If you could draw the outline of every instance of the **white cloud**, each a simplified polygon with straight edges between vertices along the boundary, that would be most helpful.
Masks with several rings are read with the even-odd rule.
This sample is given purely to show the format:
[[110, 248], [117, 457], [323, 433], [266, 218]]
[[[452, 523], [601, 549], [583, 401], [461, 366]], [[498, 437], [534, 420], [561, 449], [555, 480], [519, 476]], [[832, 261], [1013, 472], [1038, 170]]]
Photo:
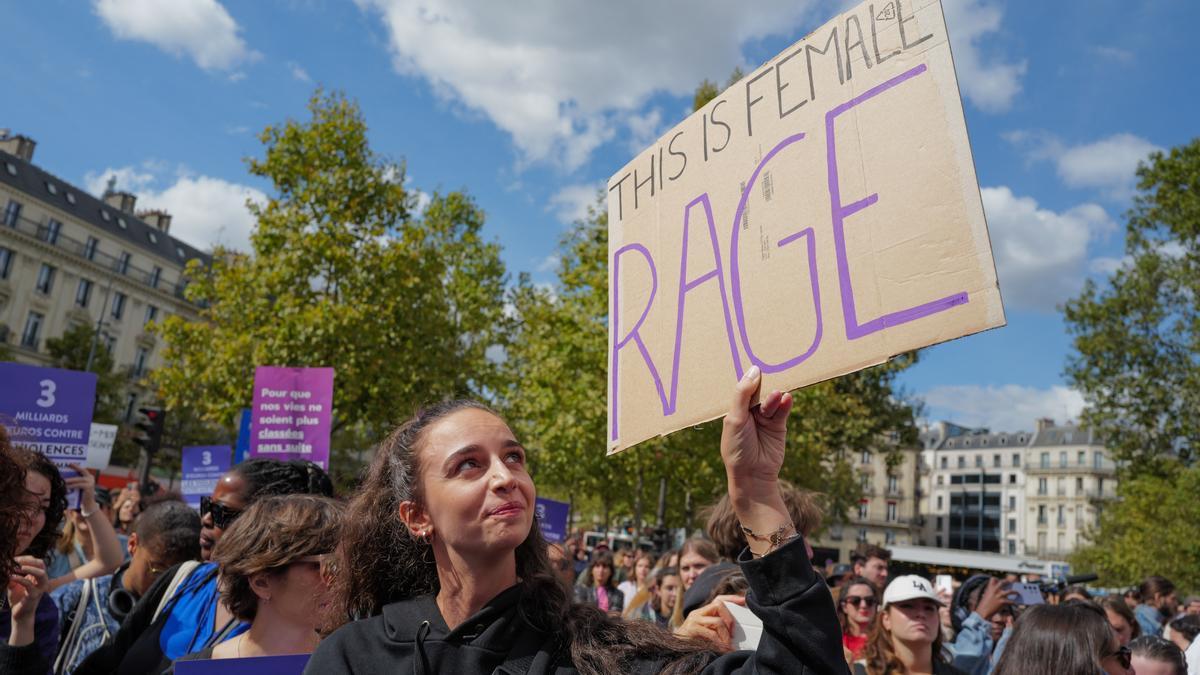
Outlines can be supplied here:
[[1088, 245], [1096, 236], [1113, 231], [1116, 226], [1102, 207], [1091, 203], [1081, 204], [1060, 213], [1039, 207], [1034, 198], [1015, 196], [1007, 186], [982, 188], [981, 192], [1003, 297], [1007, 306], [1052, 312], [1056, 306], [1079, 291], [1087, 272]]
[[557, 254], [550, 254], [540, 261], [536, 268], [536, 272], [552, 272], [558, 269], [561, 262], [561, 257]]
[[256, 59], [259, 55], [248, 47], [239, 34], [240, 28], [224, 7], [216, 0], [173, 0], [166, 2], [159, 0], [93, 0], [93, 9], [118, 39], [147, 42], [175, 56], [186, 55], [204, 70], [231, 70], [238, 64]]
[[943, 4], [959, 85], [965, 97], [978, 108], [986, 112], [1002, 112], [1008, 110], [1021, 90], [1021, 78], [1027, 70], [1026, 60], [1011, 62], [1001, 58], [989, 58], [984, 55], [979, 42], [986, 36], [1000, 31], [1003, 12], [999, 6], [979, 0], [949, 0]]
[[192, 175], [185, 167], [178, 167], [173, 175], [158, 163], [146, 162], [140, 170], [133, 167], [108, 168], [100, 172], [89, 172], [84, 179], [85, 187], [94, 195], [102, 195], [110, 176], [117, 176], [117, 189], [133, 192], [138, 198], [137, 205], [139, 210], [156, 208], [165, 210], [172, 215], [171, 235], [202, 250], [207, 250], [218, 244], [245, 251], [250, 249], [250, 235], [255, 222], [245, 205], [247, 199], [261, 203], [266, 201], [266, 195], [258, 189], [213, 177]]
[[597, 204], [597, 198], [601, 185], [596, 183], [570, 185], [562, 188], [550, 198], [546, 210], [554, 212], [557, 219], [564, 224], [570, 224], [588, 217], [588, 208]]
[[943, 419], [971, 427], [986, 427], [997, 432], [1033, 431], [1037, 418], [1048, 417], [1060, 423], [1078, 420], [1085, 406], [1083, 396], [1076, 390], [1062, 386], [1043, 388], [1015, 385], [949, 385], [936, 387], [920, 395], [929, 407], [929, 418]]
[[629, 130], [629, 141], [628, 146], [630, 151], [635, 153], [640, 152], [652, 144], [665, 130], [662, 115], [662, 111], [657, 107], [644, 114], [632, 114], [628, 116], [627, 123]]
[[380, 16], [389, 33], [395, 68], [402, 73], [425, 78], [443, 98], [483, 114], [513, 138], [523, 162], [549, 162], [573, 169], [585, 162], [593, 150], [621, 130], [628, 113], [639, 111], [654, 92], [687, 95], [705, 77], [723, 81], [733, 66], [744, 62], [740, 46], [747, 41], [791, 33], [819, 0], [762, 0], [749, 12], [741, 4], [709, 0], [666, 0], [639, 4], [577, 0], [547, 0], [512, 3], [482, 3], [465, 0], [355, 0], [362, 9]]
[[288, 65], [290, 71], [293, 78], [298, 81], [307, 83], [311, 82], [311, 78], [305, 69], [295, 62], [289, 62]]
[[1110, 199], [1124, 200], [1129, 198], [1136, 183], [1136, 168], [1151, 152], [1163, 150], [1148, 140], [1129, 133], [1118, 133], [1090, 143], [1070, 146], [1054, 135], [1039, 131], [1015, 131], [1004, 134], [1004, 138], [1022, 149], [1030, 162], [1049, 161], [1055, 165], [1056, 173], [1065, 185], [1074, 188], [1096, 189]]

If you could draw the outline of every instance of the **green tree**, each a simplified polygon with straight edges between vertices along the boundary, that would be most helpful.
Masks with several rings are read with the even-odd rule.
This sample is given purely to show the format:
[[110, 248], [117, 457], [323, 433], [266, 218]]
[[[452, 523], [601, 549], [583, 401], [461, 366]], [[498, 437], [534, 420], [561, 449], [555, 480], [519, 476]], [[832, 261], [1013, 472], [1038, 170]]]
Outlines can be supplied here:
[[1090, 532], [1091, 542], [1071, 557], [1074, 570], [1099, 573], [1101, 585], [1110, 587], [1137, 584], [1150, 573], [1165, 576], [1183, 589], [1200, 589], [1200, 569], [1195, 562], [1200, 559], [1200, 500], [1195, 499], [1200, 492], [1200, 467], [1194, 466], [1164, 475], [1144, 474], [1136, 479], [1123, 482], [1118, 487], [1118, 500], [1109, 504], [1100, 514], [1099, 528]]
[[[52, 359], [52, 367], [97, 373], [96, 397], [93, 419], [97, 423], [116, 424], [122, 422], [123, 410], [123, 393], [132, 380], [128, 372], [118, 372], [111, 354], [102, 341], [97, 341], [93, 352], [94, 327], [82, 324], [70, 328], [59, 337], [46, 339], [46, 348]], [[91, 353], [91, 368], [86, 367]]]
[[[376, 155], [368, 145], [366, 124], [357, 105], [341, 95], [317, 91], [309, 101], [307, 121], [290, 120], [261, 132], [265, 156], [248, 160], [250, 172], [271, 182], [274, 192], [266, 204], [249, 204], [257, 220], [249, 254], [217, 249], [211, 268], [191, 267], [188, 297], [202, 308], [199, 322], [169, 316], [160, 328], [166, 343], [165, 367], [154, 373], [165, 404], [172, 409], [189, 408], [207, 422], [228, 426], [250, 402], [256, 365], [327, 366], [335, 367], [334, 438], [355, 442], [378, 435], [421, 403], [452, 395], [488, 395], [497, 385], [498, 366], [488, 356], [489, 350], [507, 345], [509, 320], [504, 311], [505, 270], [497, 244], [483, 239], [484, 214], [469, 196], [460, 192], [433, 195], [423, 215], [413, 213], [417, 198], [404, 187], [404, 166]], [[353, 457], [360, 448], [334, 448], [334, 461]]]
[[1115, 458], [1127, 463], [1124, 473], [1129, 478], [1145, 473], [1164, 475], [1176, 469], [1175, 458], [1190, 463], [1200, 449], [1200, 313], [1200, 138], [1166, 153], [1156, 152], [1137, 169], [1138, 190], [1127, 218], [1125, 250], [1128, 260], [1103, 283], [1087, 282], [1080, 296], [1067, 302], [1064, 311], [1067, 327], [1073, 338], [1074, 353], [1067, 359], [1066, 378], [1083, 393], [1087, 405], [1081, 420], [1101, 434]]

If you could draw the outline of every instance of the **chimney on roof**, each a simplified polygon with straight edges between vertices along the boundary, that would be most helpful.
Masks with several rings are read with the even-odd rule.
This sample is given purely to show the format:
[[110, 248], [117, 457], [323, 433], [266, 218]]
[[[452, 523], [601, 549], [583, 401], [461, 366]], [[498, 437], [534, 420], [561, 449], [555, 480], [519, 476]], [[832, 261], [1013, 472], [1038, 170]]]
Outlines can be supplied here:
[[105, 192], [103, 199], [105, 203], [123, 212], [131, 215], [135, 213], [136, 196], [127, 192], [114, 190], [110, 190]]
[[1040, 432], [1054, 426], [1054, 420], [1051, 418], [1040, 418], [1036, 420], [1036, 431]]
[[148, 224], [156, 228], [165, 234], [169, 232], [172, 217], [167, 211], [159, 209], [153, 209], [139, 214], [139, 217]]
[[0, 149], [11, 154], [16, 156], [24, 161], [32, 163], [36, 142], [32, 139], [26, 136], [18, 134], [12, 135], [8, 129], [0, 130]]

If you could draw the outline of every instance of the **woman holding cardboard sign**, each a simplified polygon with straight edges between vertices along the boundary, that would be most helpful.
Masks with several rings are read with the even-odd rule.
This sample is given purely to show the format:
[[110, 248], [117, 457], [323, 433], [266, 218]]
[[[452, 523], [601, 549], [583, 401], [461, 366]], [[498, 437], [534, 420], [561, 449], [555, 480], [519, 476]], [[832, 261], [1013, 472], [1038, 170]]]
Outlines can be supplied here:
[[547, 560], [546, 545], [532, 516], [536, 490], [526, 467], [526, 452], [504, 421], [487, 407], [471, 401], [443, 402], [419, 412], [380, 445], [361, 491], [351, 500], [337, 557], [341, 573], [334, 590], [347, 618], [361, 618], [338, 629], [316, 649], [306, 673], [456, 672], [587, 673], [673, 672], [846, 673], [836, 615], [829, 591], [812, 567], [779, 493], [778, 474], [783, 461], [786, 419], [792, 405], [791, 395], [773, 391], [755, 408], [750, 403], [759, 385], [759, 371], [753, 368], [736, 386], [733, 406], [725, 420], [721, 447], [731, 498], [741, 524], [752, 534], [739, 562], [752, 589], [746, 603], [767, 627], [757, 650], [716, 656], [704, 642], [674, 637], [655, 625], [607, 616], [597, 608], [575, 604]]

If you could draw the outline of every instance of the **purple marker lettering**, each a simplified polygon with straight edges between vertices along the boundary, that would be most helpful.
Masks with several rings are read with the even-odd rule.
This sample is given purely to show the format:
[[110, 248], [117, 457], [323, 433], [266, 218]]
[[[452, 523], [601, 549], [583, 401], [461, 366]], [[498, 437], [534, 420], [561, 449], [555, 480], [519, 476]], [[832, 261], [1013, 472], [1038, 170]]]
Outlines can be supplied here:
[[[741, 379], [743, 373], [733, 333], [732, 322], [727, 299], [720, 253], [717, 240], [717, 234], [708, 193], [704, 193], [685, 206], [685, 212], [680, 270], [676, 328], [670, 393], [669, 398], [664, 407], [664, 415], [674, 414], [676, 408], [686, 293], [714, 278], [718, 281], [731, 357], [737, 381]], [[699, 205], [703, 206], [713, 254], [714, 268], [693, 280], [687, 281], [687, 266], [690, 217], [693, 207]]]
[[642, 314], [628, 334], [613, 344], [609, 376], [611, 388], [610, 410], [611, 424], [611, 441], [618, 438], [618, 410], [619, 352], [631, 339], [635, 342], [652, 376], [660, 398], [665, 408], [666, 396], [658, 372], [638, 331], [646, 319], [652, 306], [657, 289], [657, 274], [652, 257], [647, 249], [641, 244], [629, 244], [615, 251], [612, 268], [612, 331], [614, 336], [619, 335], [620, 326], [619, 299], [620, 277], [620, 262], [622, 255], [629, 251], [635, 251], [645, 258], [651, 272], [652, 286]]
[[847, 338], [853, 340], [887, 328], [937, 313], [968, 302], [967, 292], [960, 292], [920, 305], [889, 313], [859, 325], [847, 256], [844, 229], [845, 218], [878, 202], [878, 194], [872, 194], [860, 200], [844, 205], [841, 200], [835, 143], [835, 122], [837, 117], [858, 105], [926, 71], [926, 66], [921, 64], [868, 90], [862, 94], [830, 110], [826, 115], [828, 189], [831, 198], [832, 224], [844, 320]]
[[[777, 245], [782, 247], [802, 236], [807, 236], [810, 275], [816, 319], [816, 328], [813, 341], [805, 352], [778, 364], [767, 363], [758, 357], [751, 348], [746, 327], [740, 284], [739, 259], [738, 254], [740, 229], [739, 224], [756, 180], [769, 161], [786, 147], [803, 139], [805, 134], [799, 133], [784, 139], [766, 154], [755, 169], [743, 190], [733, 221], [730, 260], [730, 272], [734, 307], [740, 337], [748, 359], [765, 373], [781, 372], [801, 363], [814, 354], [820, 343], [823, 329], [819, 293], [819, 287], [815, 254], [815, 238], [811, 227], [780, 240]], [[741, 372], [739, 367], [738, 374], [740, 379]]]

